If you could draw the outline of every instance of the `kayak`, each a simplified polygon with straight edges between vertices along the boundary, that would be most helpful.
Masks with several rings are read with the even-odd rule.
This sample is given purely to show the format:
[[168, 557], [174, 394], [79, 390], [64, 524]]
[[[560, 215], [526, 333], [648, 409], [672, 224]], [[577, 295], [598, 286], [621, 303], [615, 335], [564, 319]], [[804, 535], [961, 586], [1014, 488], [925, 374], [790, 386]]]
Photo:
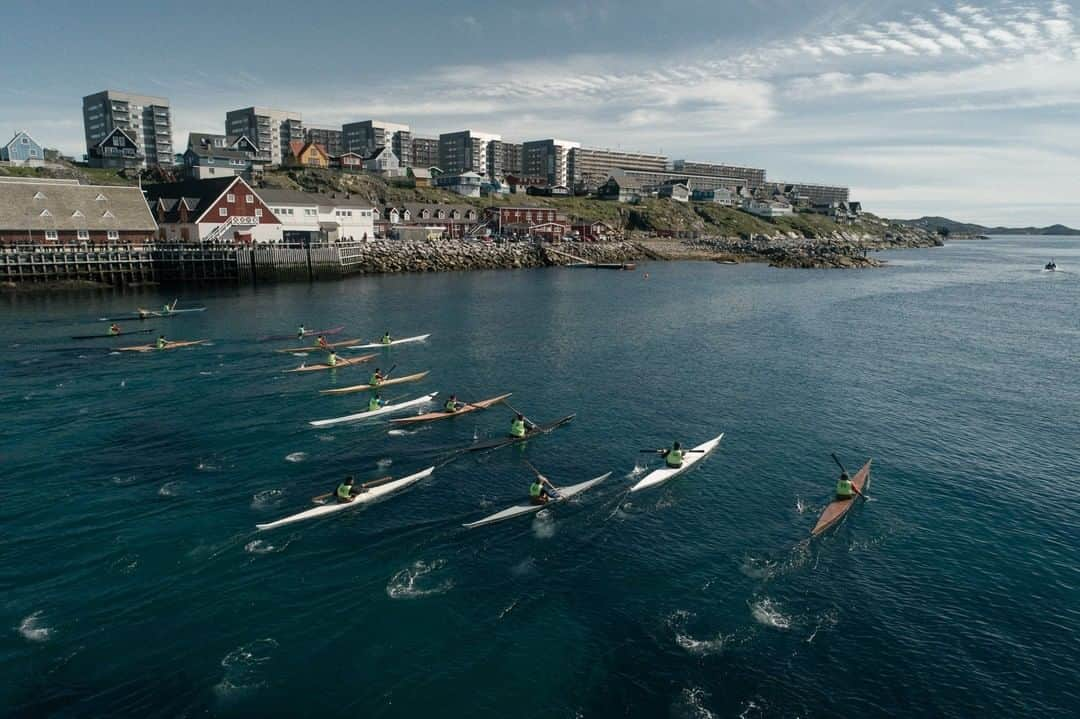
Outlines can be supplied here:
[[512, 393], [508, 393], [503, 395], [473, 403], [469, 403], [455, 412], [440, 411], [423, 414], [412, 417], [391, 420], [392, 423], [403, 424], [407, 424], [431, 421], [457, 416], [481, 409], [485, 409], [506, 399], [512, 395]]
[[663, 483], [688, 470], [711, 453], [718, 446], [724, 435], [722, 432], [720, 435], [684, 453], [683, 464], [677, 468], [663, 468], [652, 471], [630, 488], [632, 493]]
[[524, 437], [501, 437], [473, 444], [463, 450], [471, 452], [496, 449], [513, 444], [527, 441], [538, 436], [546, 434], [574, 419], [577, 414], [572, 414], [549, 423], [535, 426], [527, 432]]
[[376, 410], [371, 410], [336, 418], [314, 421], [310, 421], [309, 424], [316, 427], [328, 426], [348, 422], [373, 418], [382, 415], [400, 411], [409, 407], [429, 402], [439, 394], [435, 392], [415, 399], [386, 405]]
[[[425, 377], [430, 373], [427, 371], [422, 372], [397, 378], [393, 378], [385, 380], [380, 384], [376, 386], [368, 384], [356, 385], [340, 388], [325, 390], [320, 390], [320, 394], [342, 394], [366, 391], [402, 383], [417, 381]], [[376, 355], [370, 355], [369, 358]]]
[[461, 526], [469, 529], [499, 522], [525, 514], [529, 514], [565, 501], [577, 494], [583, 492], [610, 477], [611, 471], [605, 474], [590, 480], [573, 485], [557, 488], [560, 497], [549, 500], [546, 504], [538, 504], [526, 503], [513, 506], [474, 522], [466, 523]]
[[[141, 320], [139, 321], [154, 319], [155, 317], [153, 314], [149, 313], [145, 315], [132, 314], [123, 316], [107, 317], [101, 317], [97, 319], [97, 321], [106, 322], [120, 322]], [[159, 317], [164, 318], [169, 315], [159, 315]]]
[[365, 492], [358, 495], [350, 502], [335, 502], [310, 509], [272, 522], [256, 525], [257, 530], [266, 530], [293, 523], [327, 515], [368, 503], [397, 491], [401, 490], [424, 479], [432, 474], [436, 467], [430, 467], [417, 473], [396, 480], [388, 481], [371, 487]]
[[[344, 330], [344, 326], [338, 326], [333, 328], [322, 330], [305, 330], [303, 337], [325, 335], [333, 335], [338, 334]], [[288, 340], [297, 338], [297, 333], [293, 333], [288, 335], [265, 336], [258, 338], [258, 342], [272, 341], [277, 340]]]
[[332, 343], [327, 343], [326, 348], [315, 345], [297, 348], [283, 349], [273, 350], [276, 352], [283, 353], [306, 352], [343, 347], [358, 341], [357, 339], [353, 339]]
[[427, 339], [431, 333], [410, 337], [397, 340], [393, 340], [389, 343], [376, 342], [351, 346], [348, 349], [367, 349], [391, 346], [422, 341]]
[[190, 313], [206, 311], [207, 307], [203, 307], [191, 308], [171, 309], [167, 311], [160, 310], [156, 311], [152, 311], [148, 314], [155, 317], [161, 317], [184, 313]]
[[[812, 530], [811, 536], [816, 536], [838, 523], [846, 514], [855, 502], [857, 496], [849, 500], [835, 500], [830, 503], [819, 517], [818, 521]], [[860, 469], [852, 479], [852, 483], [860, 492], [869, 485], [872, 458]]]
[[[209, 341], [208, 339], [201, 339], [192, 341], [167, 341], [164, 348], [161, 351], [174, 349], [191, 346], [200, 345]], [[158, 351], [156, 344], [150, 344], [135, 346], [117, 348], [117, 351], [152, 352]]]
[[306, 372], [336, 369], [362, 363], [370, 360], [376, 356], [375, 354], [369, 354], [351, 358], [339, 358], [335, 365], [324, 363], [309, 365], [302, 365], [299, 367], [282, 371], [291, 373], [296, 372]]
[[151, 327], [151, 329], [127, 331], [114, 334], [105, 333], [105, 334], [88, 335], [72, 336], [72, 339], [77, 340], [99, 339], [117, 337], [128, 335], [153, 333], [157, 330]]

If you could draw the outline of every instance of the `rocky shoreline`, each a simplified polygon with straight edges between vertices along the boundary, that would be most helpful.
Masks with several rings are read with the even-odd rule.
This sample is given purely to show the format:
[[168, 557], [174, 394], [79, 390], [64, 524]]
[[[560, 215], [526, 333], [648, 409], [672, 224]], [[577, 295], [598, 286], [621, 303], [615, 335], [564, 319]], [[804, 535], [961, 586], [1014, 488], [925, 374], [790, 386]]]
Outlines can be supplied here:
[[470, 270], [536, 268], [571, 264], [576, 261], [570, 255], [594, 263], [621, 263], [644, 259], [648, 256], [633, 242], [585, 243], [563, 243], [555, 247], [526, 243], [502, 243], [449, 241], [425, 242], [375, 241], [363, 245], [349, 254], [346, 266], [346, 273], [379, 274], [405, 272], [461, 271]]

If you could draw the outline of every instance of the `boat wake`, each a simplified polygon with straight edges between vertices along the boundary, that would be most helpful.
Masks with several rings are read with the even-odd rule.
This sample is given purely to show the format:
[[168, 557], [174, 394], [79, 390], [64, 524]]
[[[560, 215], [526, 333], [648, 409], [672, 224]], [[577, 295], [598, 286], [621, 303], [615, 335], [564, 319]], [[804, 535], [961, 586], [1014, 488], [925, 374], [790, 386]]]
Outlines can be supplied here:
[[282, 546], [272, 544], [264, 540], [254, 540], [247, 543], [244, 548], [247, 553], [258, 555], [282, 552], [287, 548], [290, 542], [286, 541]]
[[384, 468], [390, 466], [393, 462], [393, 458], [382, 458], [376, 461], [376, 465], [380, 468]]
[[19, 633], [26, 639], [33, 642], [44, 642], [49, 640], [53, 633], [53, 629], [49, 627], [41, 620], [42, 612], [37, 611], [24, 618], [20, 623], [17, 629]]
[[445, 559], [436, 559], [429, 564], [422, 560], [418, 560], [408, 567], [399, 571], [391, 578], [386, 587], [387, 595], [393, 599], [413, 599], [443, 594], [449, 591], [453, 586], [453, 580], [448, 578], [440, 579], [432, 574], [444, 569], [448, 565]]
[[536, 559], [529, 557], [511, 567], [511, 574], [518, 577], [529, 575], [536, 572]]
[[260, 666], [271, 660], [273, 651], [278, 647], [278, 642], [270, 638], [256, 640], [241, 646], [226, 655], [221, 662], [224, 672], [222, 679], [213, 689], [219, 697], [226, 698], [242, 693], [267, 686], [267, 680], [263, 677]]
[[278, 506], [283, 499], [284, 494], [284, 490], [280, 489], [271, 489], [267, 490], [263, 490], [254, 494], [251, 504], [251, 509], [260, 510]]
[[131, 475], [124, 477], [118, 475], [114, 475], [111, 479], [112, 484], [119, 486], [124, 486], [132, 484], [138, 481], [138, 477], [134, 475]]
[[556, 531], [556, 525], [553, 514], [545, 508], [537, 513], [532, 523], [532, 529], [534, 536], [538, 539], [549, 539], [555, 535]]
[[702, 657], [721, 653], [735, 638], [735, 634], [725, 635], [719, 632], [713, 639], [698, 639], [690, 635], [687, 629], [687, 624], [694, 614], [684, 610], [678, 610], [668, 617], [667, 623], [673, 632], [676, 645], [692, 655]]
[[831, 609], [823, 614], [817, 621], [812, 632], [806, 639], [806, 643], [811, 643], [817, 635], [823, 629], [828, 629], [838, 624], [838, 613], [836, 609]]
[[307, 459], [308, 455], [306, 452], [299, 451], [288, 454], [284, 457], [286, 461], [295, 463], [302, 462]]
[[636, 462], [634, 467], [626, 476], [627, 479], [634, 479], [640, 476], [648, 471], [648, 465], [640, 462]]
[[783, 613], [778, 603], [767, 597], [763, 597], [749, 604], [751, 612], [755, 620], [761, 624], [778, 629], [789, 629], [792, 624], [792, 619]]
[[672, 716], [689, 719], [714, 719], [717, 715], [704, 706], [704, 702], [710, 695], [701, 687], [689, 687], [682, 690], [672, 708]]
[[318, 434], [318, 440], [324, 442], [330, 442], [335, 441], [336, 438], [335, 435], [329, 434]]
[[775, 574], [778, 565], [776, 561], [765, 558], [760, 558], [747, 555], [740, 564], [739, 568], [741, 573], [749, 578], [762, 580], [772, 578]]
[[219, 470], [220, 466], [212, 463], [204, 461], [200, 461], [196, 466], [196, 470], [207, 472], [214, 472]]
[[158, 493], [160, 496], [169, 497], [179, 496], [182, 492], [183, 486], [183, 481], [175, 480], [166, 483], [159, 488]]

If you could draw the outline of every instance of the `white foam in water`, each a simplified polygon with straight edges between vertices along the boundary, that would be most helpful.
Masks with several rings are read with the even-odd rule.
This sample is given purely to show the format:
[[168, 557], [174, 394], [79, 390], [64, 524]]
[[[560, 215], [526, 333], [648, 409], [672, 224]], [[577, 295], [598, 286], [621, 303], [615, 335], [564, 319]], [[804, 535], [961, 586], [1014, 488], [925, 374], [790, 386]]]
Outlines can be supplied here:
[[777, 603], [766, 596], [750, 604], [752, 614], [755, 620], [764, 625], [779, 629], [787, 629], [791, 627], [792, 619], [784, 614]]
[[549, 539], [555, 535], [556, 531], [556, 524], [552, 513], [545, 509], [536, 514], [532, 524], [533, 535], [538, 539]]
[[264, 687], [268, 684], [261, 671], [261, 666], [271, 660], [273, 651], [278, 647], [278, 642], [271, 638], [259, 639], [239, 647], [226, 655], [220, 663], [225, 672], [220, 682], [214, 686], [215, 693], [222, 697], [228, 697], [237, 693]]
[[122, 380], [120, 384], [121, 389], [126, 387], [126, 380]]
[[329, 434], [322, 434], [317, 436], [319, 440], [325, 442], [331, 442], [336, 439], [335, 435]]
[[252, 509], [260, 510], [275, 506], [279, 504], [284, 494], [284, 490], [280, 489], [263, 490], [254, 494], [251, 504]]
[[675, 709], [672, 713], [674, 717], [685, 717], [689, 719], [713, 719], [717, 716], [703, 705], [709, 695], [705, 690], [699, 687], [688, 687], [681, 692], [677, 701]]
[[282, 546], [278, 546], [270, 543], [264, 540], [253, 540], [245, 545], [244, 550], [249, 553], [258, 555], [281, 552], [288, 546], [289, 542], [285, 542]]
[[161, 496], [172, 497], [177, 496], [181, 493], [183, 484], [179, 480], [175, 480], [166, 483], [159, 488], [158, 493]]
[[382, 458], [376, 462], [376, 465], [381, 468], [390, 466], [393, 462], [392, 458]]
[[200, 371], [199, 374], [201, 376], [212, 376], [214, 373], [211, 371]]
[[291, 462], [296, 463], [304, 461], [308, 456], [307, 452], [298, 451], [286, 455], [285, 460]]
[[520, 561], [511, 568], [511, 573], [516, 576], [523, 576], [534, 573], [536, 570], [536, 560], [530, 556], [525, 559]]
[[137, 481], [137, 477], [135, 475], [131, 475], [124, 477], [116, 475], [111, 478], [111, 482], [116, 485], [121, 486], [128, 485], [133, 483]]
[[196, 465], [196, 469], [201, 471], [211, 472], [219, 470], [219, 466], [214, 464], [210, 462], [200, 462]]
[[388, 432], [389, 437], [390, 436], [398, 437], [403, 436], [407, 436], [414, 433], [407, 430], [401, 429], [393, 429]]
[[109, 568], [112, 572], [124, 575], [129, 575], [135, 572], [138, 566], [138, 554], [126, 554], [112, 562]]
[[752, 556], [746, 555], [740, 565], [740, 571], [746, 576], [755, 579], [768, 579], [774, 575], [776, 567], [776, 562], [765, 558], [759, 558]]
[[24, 618], [18, 628], [19, 633], [27, 640], [35, 642], [45, 642], [51, 637], [53, 630], [49, 627], [45, 625], [41, 619], [42, 611], [37, 611]]
[[386, 591], [389, 597], [393, 599], [413, 599], [442, 594], [450, 590], [453, 586], [453, 581], [449, 578], [440, 580], [429, 575], [444, 568], [447, 563], [445, 559], [436, 559], [429, 564], [419, 559], [410, 566], [396, 573], [387, 584]]
[[295, 356], [300, 357], [304, 357], [308, 356], [308, 352], [295, 352], [297, 353], [292, 353], [294, 357]]

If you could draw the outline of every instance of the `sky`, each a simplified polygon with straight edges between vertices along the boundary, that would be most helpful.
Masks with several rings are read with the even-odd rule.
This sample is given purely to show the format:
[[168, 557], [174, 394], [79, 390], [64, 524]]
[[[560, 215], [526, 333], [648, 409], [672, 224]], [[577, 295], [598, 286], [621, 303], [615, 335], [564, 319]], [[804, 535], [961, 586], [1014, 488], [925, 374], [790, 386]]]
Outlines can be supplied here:
[[556, 137], [591, 146], [660, 153], [671, 157], [766, 167], [770, 180], [848, 185], [868, 210], [898, 219], [932, 214], [991, 225], [1044, 225], [1059, 222], [1080, 227], [1080, 0], [945, 2], [878, 0], [649, 0], [414, 2], [221, 2], [147, 3], [141, 0], [43, 0], [6, 7], [6, 27], [36, 28], [38, 32], [7, 32], [0, 44], [0, 135], [26, 129], [41, 143], [80, 157], [84, 152], [80, 97], [107, 88], [165, 96], [173, 106], [174, 146], [183, 149], [189, 132], [223, 132], [225, 111], [255, 105], [300, 111], [307, 123], [332, 125], [372, 118], [409, 124], [420, 136], [465, 129], [493, 132], [515, 141]]

